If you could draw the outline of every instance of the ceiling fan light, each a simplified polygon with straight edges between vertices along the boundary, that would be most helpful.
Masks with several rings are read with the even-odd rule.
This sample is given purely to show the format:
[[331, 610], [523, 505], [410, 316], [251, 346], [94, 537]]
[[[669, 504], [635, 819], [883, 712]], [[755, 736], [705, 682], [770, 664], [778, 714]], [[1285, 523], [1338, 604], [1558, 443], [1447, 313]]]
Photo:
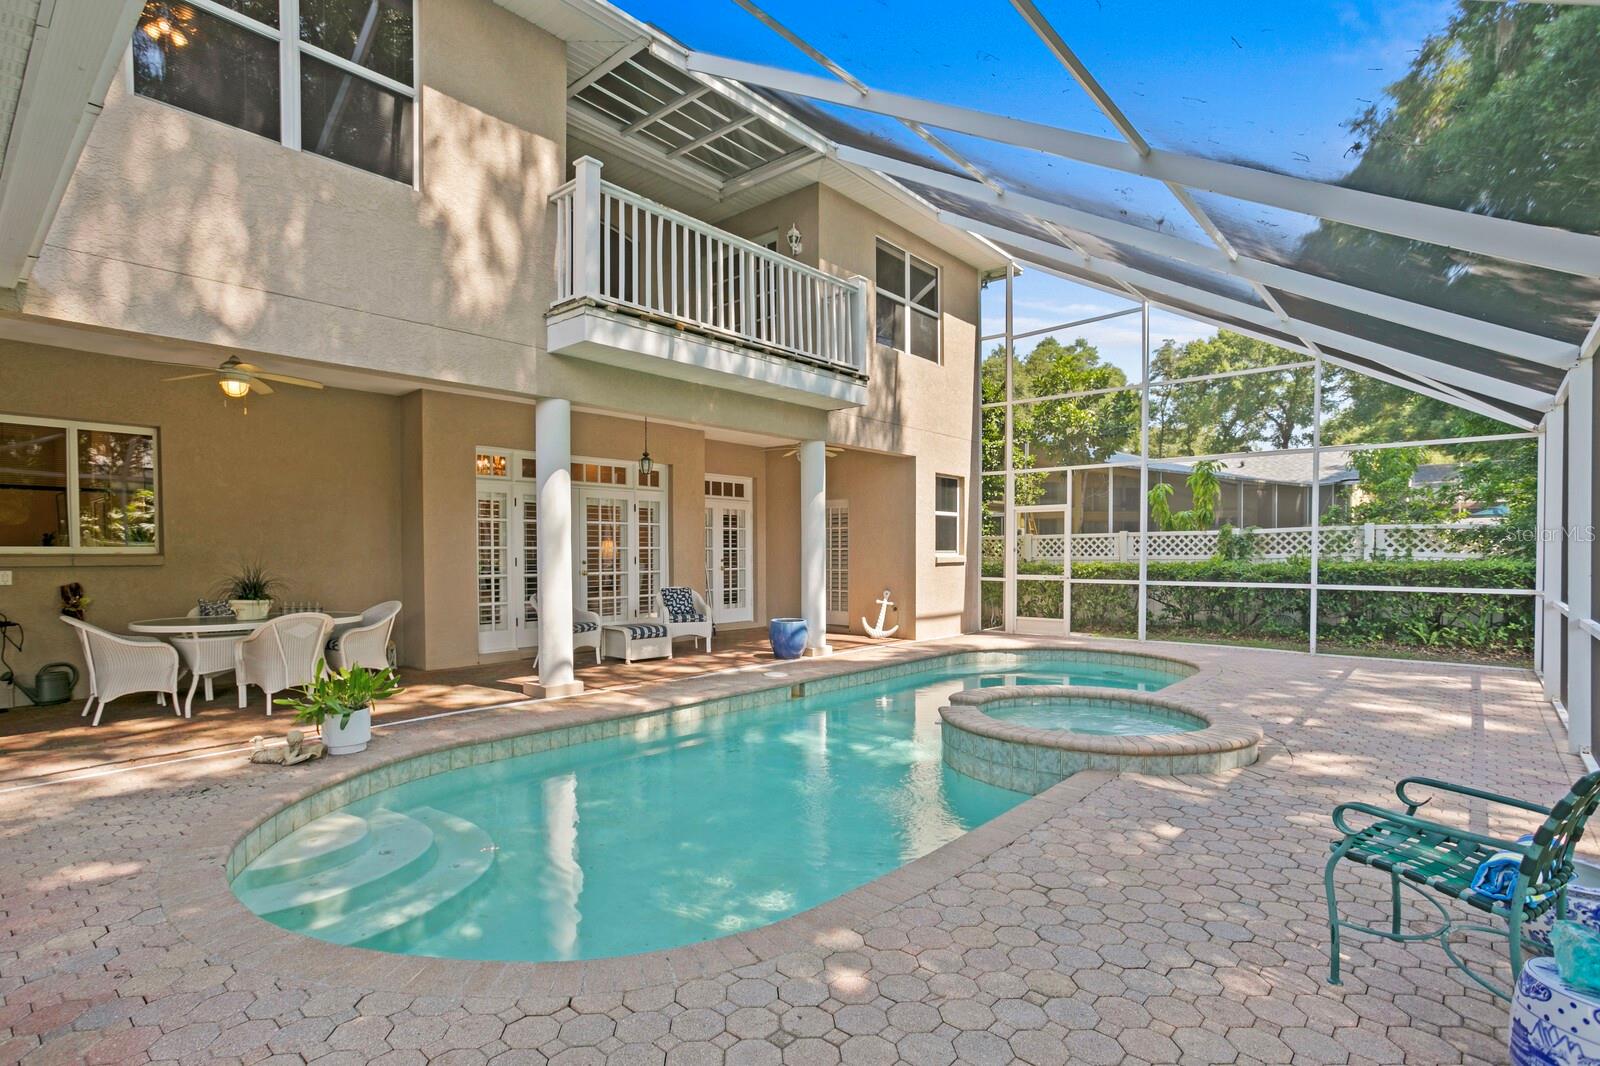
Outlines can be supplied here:
[[249, 394], [251, 387], [250, 382], [242, 377], [224, 376], [219, 381], [219, 386], [225, 395], [232, 399], [243, 399]]

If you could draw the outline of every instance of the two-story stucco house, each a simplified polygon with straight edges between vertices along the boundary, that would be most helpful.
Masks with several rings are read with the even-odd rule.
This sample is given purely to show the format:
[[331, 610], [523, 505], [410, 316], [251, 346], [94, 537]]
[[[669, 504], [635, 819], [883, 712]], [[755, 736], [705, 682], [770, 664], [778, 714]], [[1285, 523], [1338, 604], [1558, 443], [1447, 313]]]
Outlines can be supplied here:
[[[977, 626], [975, 386], [980, 281], [1007, 263], [994, 247], [943, 224], [907, 189], [835, 159], [823, 115], [683, 68], [681, 46], [601, 0], [194, 0], [57, 5], [0, 129], [0, 262], [0, 573], [0, 610], [29, 626], [31, 661], [75, 658], [56, 589], [80, 583], [93, 621], [110, 628], [194, 608], [240, 560], [259, 561], [285, 581], [284, 600], [356, 606], [398, 598], [400, 661], [427, 669], [541, 655], [538, 692], [573, 691], [573, 608], [612, 622], [655, 616], [662, 585], [693, 586], [723, 631], [801, 615], [820, 653], [829, 627], [857, 629], [887, 587], [903, 637], [938, 637]], [[215, 369], [234, 360], [317, 388]], [[32, 32], [38, 0], [10, 28]]]

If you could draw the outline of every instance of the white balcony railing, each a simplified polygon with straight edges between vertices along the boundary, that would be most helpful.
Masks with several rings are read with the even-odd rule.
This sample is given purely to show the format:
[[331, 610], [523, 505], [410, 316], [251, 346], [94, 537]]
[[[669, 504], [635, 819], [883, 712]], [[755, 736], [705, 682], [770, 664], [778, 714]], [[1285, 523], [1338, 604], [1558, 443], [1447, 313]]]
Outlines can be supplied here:
[[601, 180], [599, 163], [586, 157], [575, 164], [576, 177], [551, 196], [556, 211], [556, 306], [581, 299], [693, 329], [709, 335], [831, 369], [864, 375], [867, 338], [866, 281], [860, 278], [840, 279]]

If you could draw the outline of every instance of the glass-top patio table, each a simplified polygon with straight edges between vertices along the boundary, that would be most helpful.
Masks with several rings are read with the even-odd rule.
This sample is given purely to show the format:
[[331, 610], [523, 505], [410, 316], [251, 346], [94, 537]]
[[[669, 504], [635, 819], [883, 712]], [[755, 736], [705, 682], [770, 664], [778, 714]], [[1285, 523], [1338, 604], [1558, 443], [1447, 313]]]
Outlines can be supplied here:
[[[163, 636], [206, 636], [250, 632], [283, 615], [275, 614], [263, 619], [243, 620], [232, 615], [210, 616], [186, 616], [146, 619], [130, 623], [127, 628], [134, 633]], [[325, 610], [318, 612], [328, 615], [336, 625], [354, 623], [361, 619], [360, 612]]]
[[[130, 623], [128, 629], [133, 632], [161, 638], [171, 643], [179, 653], [190, 675], [189, 688], [183, 704], [183, 717], [192, 717], [192, 709], [197, 685], [203, 681], [206, 701], [214, 699], [212, 676], [234, 668], [234, 646], [237, 640], [285, 614], [274, 614], [262, 619], [242, 620], [231, 614], [216, 616], [187, 616], [146, 619]], [[330, 616], [336, 625], [358, 622], [362, 618], [359, 612], [326, 610], [319, 612]]]

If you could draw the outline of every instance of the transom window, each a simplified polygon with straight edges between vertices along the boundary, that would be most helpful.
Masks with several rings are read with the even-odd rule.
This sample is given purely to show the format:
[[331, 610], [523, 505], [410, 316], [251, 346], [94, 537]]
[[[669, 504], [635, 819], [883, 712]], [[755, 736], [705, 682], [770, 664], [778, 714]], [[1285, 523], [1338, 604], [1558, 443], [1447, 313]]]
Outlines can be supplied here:
[[962, 478], [948, 475], [936, 475], [934, 511], [935, 521], [935, 554], [942, 556], [960, 556], [962, 545]]
[[748, 481], [744, 479], [726, 478], [709, 478], [705, 479], [705, 493], [708, 497], [732, 499], [745, 499]]
[[150, 429], [0, 415], [0, 552], [102, 551], [157, 552], [159, 532], [155, 430]]
[[876, 247], [876, 339], [879, 344], [935, 362], [940, 360], [939, 268], [880, 239]]
[[413, 0], [147, 0], [133, 36], [133, 87], [139, 94], [332, 159], [407, 183], [413, 180], [415, 129]]

